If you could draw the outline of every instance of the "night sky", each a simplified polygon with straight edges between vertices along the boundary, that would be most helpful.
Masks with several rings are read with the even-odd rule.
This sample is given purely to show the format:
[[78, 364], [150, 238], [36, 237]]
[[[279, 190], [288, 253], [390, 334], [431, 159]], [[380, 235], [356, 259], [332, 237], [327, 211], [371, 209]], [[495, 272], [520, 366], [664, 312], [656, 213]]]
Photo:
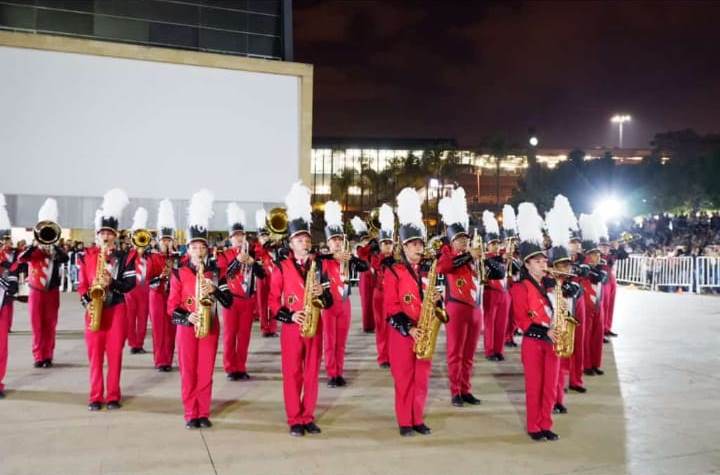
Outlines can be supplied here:
[[523, 144], [529, 127], [535, 127], [543, 147], [604, 146], [617, 144], [617, 129], [608, 120], [616, 112], [630, 113], [634, 121], [625, 128], [624, 146], [645, 147], [656, 132], [692, 128], [702, 133], [720, 132], [720, 2], [547, 2], [417, 1], [330, 1], [294, 0], [295, 60], [315, 65], [314, 135], [349, 137], [455, 138], [464, 146], [478, 145], [486, 137], [499, 135]]

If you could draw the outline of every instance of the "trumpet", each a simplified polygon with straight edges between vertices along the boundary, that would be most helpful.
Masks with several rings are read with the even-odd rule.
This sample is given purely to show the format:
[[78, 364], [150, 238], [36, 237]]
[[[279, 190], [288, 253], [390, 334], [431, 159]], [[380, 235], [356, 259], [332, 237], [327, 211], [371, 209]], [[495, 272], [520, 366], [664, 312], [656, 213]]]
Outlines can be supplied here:
[[35, 239], [42, 245], [50, 246], [56, 243], [61, 238], [61, 229], [59, 225], [52, 221], [44, 220], [37, 223], [34, 228], [33, 231]]
[[152, 239], [151, 233], [146, 229], [138, 229], [133, 231], [131, 239], [133, 245], [136, 249], [141, 248], [145, 249], [149, 246]]
[[562, 272], [551, 268], [547, 268], [545, 272], [550, 276], [557, 279], [560, 278], [570, 278], [579, 277], [579, 275], [571, 272]]

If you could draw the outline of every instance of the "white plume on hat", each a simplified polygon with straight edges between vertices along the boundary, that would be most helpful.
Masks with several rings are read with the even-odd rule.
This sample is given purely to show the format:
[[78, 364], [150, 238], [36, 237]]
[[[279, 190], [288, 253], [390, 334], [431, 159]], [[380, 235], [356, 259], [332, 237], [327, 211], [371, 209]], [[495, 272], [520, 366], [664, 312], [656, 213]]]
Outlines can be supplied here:
[[518, 207], [517, 224], [519, 240], [535, 244], [541, 247], [543, 246], [543, 240], [542, 227], [543, 221], [533, 203], [523, 202]]
[[123, 190], [118, 188], [114, 188], [105, 193], [101, 207], [102, 217], [105, 218], [114, 218], [119, 222], [122, 215], [123, 211], [129, 203], [129, 199], [127, 193]]
[[596, 212], [592, 215], [595, 220], [598, 233], [598, 239], [603, 238], [608, 241], [609, 235], [608, 228], [604, 219], [601, 214]]
[[141, 229], [147, 229], [148, 214], [147, 210], [143, 207], [138, 207], [135, 212], [132, 225], [131, 230], [134, 231]]
[[424, 225], [422, 217], [421, 206], [421, 199], [415, 188], [406, 187], [397, 195], [397, 202], [398, 206], [397, 211], [399, 222], [403, 225], [411, 225], [424, 230]]
[[380, 225], [381, 230], [388, 232], [394, 232], [395, 222], [395, 217], [392, 208], [387, 204], [383, 204], [379, 210], [378, 217]]
[[0, 229], [5, 230], [11, 229], [11, 224], [8, 213], [6, 207], [6, 202], [4, 194], [0, 194]]
[[266, 212], [263, 208], [259, 208], [261, 209], [256, 210], [255, 217], [256, 227], [259, 229], [263, 228], [266, 226], [266, 222], [267, 216]]
[[289, 220], [302, 219], [310, 225], [312, 217], [311, 195], [310, 190], [299, 181], [293, 184], [285, 200], [287, 215]]
[[353, 229], [356, 234], [363, 234], [368, 232], [367, 224], [358, 216], [354, 216], [351, 220], [351, 224]]
[[577, 231], [578, 229], [578, 222], [574, 212], [569, 201], [564, 195], [558, 194], [554, 200], [554, 204], [553, 209], [556, 209], [564, 215], [568, 221], [569, 229]]
[[203, 229], [208, 229], [210, 220], [214, 214], [213, 207], [214, 197], [213, 193], [206, 189], [201, 189], [201, 190], [193, 194], [188, 210], [188, 225]]
[[484, 210], [482, 216], [483, 227], [484, 227], [486, 234], [493, 233], [499, 236], [499, 226], [494, 214], [488, 210]]
[[452, 213], [451, 208], [452, 208], [451, 197], [442, 197], [438, 203], [438, 211], [441, 216], [443, 221], [446, 224], [452, 224], [452, 221], [450, 221]]
[[96, 231], [100, 229], [102, 225], [102, 220], [103, 214], [101, 209], [96, 209], [94, 221]]
[[591, 215], [585, 214], [581, 214], [579, 220], [579, 224], [582, 235], [584, 240], [591, 241], [597, 243], [600, 236], [595, 217]]
[[341, 229], [343, 225], [342, 216], [342, 210], [340, 204], [336, 201], [326, 201], [324, 208], [324, 218], [326, 226], [333, 227], [341, 227]]
[[51, 221], [57, 223], [58, 217], [58, 208], [57, 201], [52, 198], [47, 198], [38, 213], [38, 221]]
[[507, 230], [511, 230], [517, 232], [517, 226], [518, 226], [515, 212], [512, 206], [508, 204], [505, 204], [502, 211], [503, 221], [503, 229], [507, 231]]
[[564, 209], [554, 207], [549, 211], [547, 212], [545, 221], [547, 228], [548, 234], [552, 242], [552, 246], [560, 246], [565, 248], [569, 248], [570, 230], [568, 217]]
[[227, 205], [226, 211], [227, 219], [228, 226], [231, 227], [236, 224], [241, 224], [244, 228], [246, 224], [246, 218], [245, 211], [241, 208], [240, 208], [236, 202], [232, 202]]
[[[461, 186], [452, 191], [451, 197], [442, 199], [438, 205], [439, 210], [446, 225], [450, 225], [458, 223], [467, 229], [469, 219], [467, 209], [467, 204], [465, 191]], [[444, 205], [443, 204], [443, 200], [447, 200]]]
[[175, 216], [173, 207], [172, 202], [168, 199], [163, 199], [159, 204], [158, 210], [158, 214], [157, 225], [159, 231], [164, 228], [175, 229], [176, 227]]

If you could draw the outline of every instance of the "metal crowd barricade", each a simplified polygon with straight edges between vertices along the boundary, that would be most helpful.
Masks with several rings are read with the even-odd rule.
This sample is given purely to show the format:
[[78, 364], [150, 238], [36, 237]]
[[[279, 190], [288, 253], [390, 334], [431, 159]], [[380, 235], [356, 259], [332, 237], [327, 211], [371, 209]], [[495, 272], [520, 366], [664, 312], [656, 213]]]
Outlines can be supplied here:
[[695, 276], [694, 269], [694, 257], [657, 257], [653, 259], [653, 274], [652, 289], [657, 291], [659, 287], [670, 287], [668, 288], [686, 287], [688, 291], [692, 291]]
[[652, 263], [647, 256], [632, 255], [627, 258], [616, 261], [615, 270], [616, 278], [618, 282], [637, 285], [645, 287], [649, 285], [650, 272], [652, 268]]
[[703, 289], [720, 288], [720, 257], [713, 257], [701, 256], [697, 258], [695, 269], [696, 285], [696, 291], [699, 295]]

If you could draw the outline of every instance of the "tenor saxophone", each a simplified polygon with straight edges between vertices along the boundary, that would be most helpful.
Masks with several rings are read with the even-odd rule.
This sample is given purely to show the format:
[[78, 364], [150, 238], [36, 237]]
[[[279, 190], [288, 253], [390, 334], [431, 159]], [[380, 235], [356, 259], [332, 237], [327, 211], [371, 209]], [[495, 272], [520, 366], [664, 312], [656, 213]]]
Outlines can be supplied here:
[[437, 307], [433, 299], [433, 293], [436, 287], [437, 273], [436, 269], [437, 263], [437, 258], [432, 263], [427, 278], [427, 289], [423, 297], [419, 320], [417, 325], [420, 335], [414, 343], [413, 350], [417, 358], [423, 360], [429, 360], [433, 357], [441, 323], [447, 323], [448, 317], [444, 309]]
[[205, 278], [205, 267], [202, 258], [197, 268], [195, 292], [195, 301], [196, 305], [195, 312], [198, 316], [199, 320], [195, 327], [195, 336], [198, 338], [204, 338], [209, 334], [212, 320], [212, 311], [213, 299], [202, 291], [202, 283]]
[[97, 258], [95, 274], [92, 284], [88, 292], [90, 298], [89, 315], [90, 319], [88, 327], [89, 330], [95, 332], [99, 330], [101, 325], [103, 307], [106, 296], [106, 290], [102, 283], [102, 276], [105, 271], [105, 266], [107, 255], [107, 245], [103, 244], [100, 248]]
[[555, 310], [556, 314], [554, 324], [554, 328], [556, 337], [554, 345], [554, 350], [557, 356], [563, 358], [568, 358], [573, 354], [574, 350], [575, 329], [578, 322], [570, 313], [567, 300], [562, 294], [561, 286], [562, 282], [560, 279], [556, 279], [555, 294]]
[[304, 301], [304, 308], [305, 318], [300, 331], [302, 337], [311, 338], [316, 335], [320, 318], [321, 309], [325, 306], [319, 297], [313, 296], [313, 288], [317, 280], [317, 268], [316, 261], [313, 259], [305, 280]]

